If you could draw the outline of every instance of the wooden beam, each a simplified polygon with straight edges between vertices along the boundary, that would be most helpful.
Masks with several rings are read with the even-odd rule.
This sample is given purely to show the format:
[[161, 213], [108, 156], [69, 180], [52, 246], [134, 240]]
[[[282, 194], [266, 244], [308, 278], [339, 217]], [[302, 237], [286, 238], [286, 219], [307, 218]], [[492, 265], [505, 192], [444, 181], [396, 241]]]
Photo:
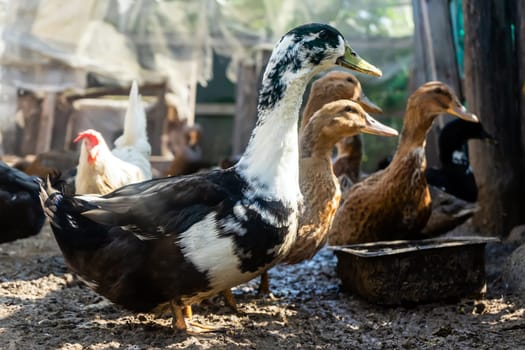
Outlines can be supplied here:
[[235, 115], [236, 107], [234, 103], [198, 103], [195, 110], [195, 114], [202, 115], [218, 115], [222, 116], [227, 115]]

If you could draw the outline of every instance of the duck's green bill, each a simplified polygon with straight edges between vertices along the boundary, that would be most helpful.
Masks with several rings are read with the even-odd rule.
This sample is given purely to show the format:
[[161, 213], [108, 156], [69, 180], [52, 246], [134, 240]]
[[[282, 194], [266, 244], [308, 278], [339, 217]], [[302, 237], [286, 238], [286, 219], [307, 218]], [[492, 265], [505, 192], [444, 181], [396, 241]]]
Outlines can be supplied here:
[[381, 70], [369, 63], [363, 59], [353, 50], [347, 45], [346, 46], [345, 52], [344, 56], [338, 58], [336, 62], [337, 64], [349, 69], [362, 73], [367, 74], [374, 76], [381, 77], [382, 75]]

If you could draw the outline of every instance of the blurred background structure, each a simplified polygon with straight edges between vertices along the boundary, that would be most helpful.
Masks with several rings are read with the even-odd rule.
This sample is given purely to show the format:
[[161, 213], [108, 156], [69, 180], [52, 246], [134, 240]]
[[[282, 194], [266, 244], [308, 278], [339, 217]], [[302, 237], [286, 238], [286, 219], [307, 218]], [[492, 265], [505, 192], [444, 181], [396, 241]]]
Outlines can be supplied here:
[[[381, 80], [359, 75], [367, 96], [384, 110], [384, 121], [400, 130], [407, 98], [419, 85], [432, 79], [448, 83], [480, 117], [488, 132], [501, 142], [493, 145], [470, 140], [472, 162], [480, 187], [480, 213], [475, 221], [482, 231], [503, 236], [514, 226], [525, 221], [525, 209], [519, 198], [525, 191], [525, 104], [523, 89], [525, 73], [524, 50], [524, 0], [332, 0], [320, 2], [313, 0], [109, 0], [62, 1], [58, 0], [0, 0], [0, 154], [27, 156], [50, 150], [75, 150], [72, 140], [77, 132], [88, 127], [98, 128], [109, 141], [119, 134], [130, 84], [133, 79], [138, 80], [148, 113], [148, 131], [153, 150], [153, 161], [161, 164], [172, 157], [168, 145], [171, 131], [182, 122], [191, 126], [196, 122], [202, 126], [201, 144], [204, 161], [214, 165], [225, 156], [242, 153], [255, 122], [258, 85], [266, 61], [276, 40], [293, 26], [309, 22], [326, 22], [339, 29], [357, 52], [384, 71]], [[394, 138], [365, 138], [363, 169], [371, 173], [382, 158], [394, 152], [397, 142]], [[427, 139], [428, 165], [439, 166], [437, 135], [449, 118], [441, 116]]]

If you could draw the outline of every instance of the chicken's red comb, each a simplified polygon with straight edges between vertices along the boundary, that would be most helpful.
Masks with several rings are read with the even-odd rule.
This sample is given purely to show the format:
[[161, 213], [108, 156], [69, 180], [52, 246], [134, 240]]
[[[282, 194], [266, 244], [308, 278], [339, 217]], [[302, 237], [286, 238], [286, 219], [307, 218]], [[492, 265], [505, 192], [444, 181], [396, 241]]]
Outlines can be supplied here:
[[92, 129], [89, 129], [79, 133], [75, 139], [72, 141], [75, 142], [75, 143], [85, 138], [87, 138], [93, 147], [94, 146], [98, 145], [100, 141], [99, 140], [99, 135], [96, 131]]

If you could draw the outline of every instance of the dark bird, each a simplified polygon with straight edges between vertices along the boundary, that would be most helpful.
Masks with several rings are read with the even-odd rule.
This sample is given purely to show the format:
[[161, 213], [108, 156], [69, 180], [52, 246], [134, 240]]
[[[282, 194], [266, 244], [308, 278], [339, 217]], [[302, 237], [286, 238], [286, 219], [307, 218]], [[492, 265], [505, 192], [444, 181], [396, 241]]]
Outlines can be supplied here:
[[[283, 261], [287, 263], [296, 263], [312, 257], [326, 243], [326, 235], [340, 200], [339, 184], [334, 182], [334, 173], [336, 178], [342, 175], [350, 176], [356, 183], [360, 172], [361, 152], [359, 132], [368, 132], [359, 121], [362, 116], [372, 119], [367, 113], [375, 113], [383, 111], [367, 98], [363, 91], [360, 83], [354, 75], [345, 71], [331, 71], [313, 83], [302, 115], [301, 124], [299, 159], [299, 175], [301, 191], [304, 198], [304, 210], [300, 216], [299, 221], [298, 237], [290, 253]], [[344, 118], [335, 112], [334, 106], [351, 104], [348, 100], [355, 101], [361, 107], [356, 107], [354, 112], [346, 114]], [[262, 273], [259, 290], [260, 294], [269, 294], [269, 278], [267, 273]], [[332, 168], [330, 157], [335, 143], [338, 150], [337, 159]], [[351, 149], [347, 144], [352, 144], [356, 146]], [[313, 118], [314, 114], [318, 117]]]
[[266, 68], [259, 97], [258, 120], [246, 150], [238, 163], [232, 168], [185, 176], [157, 179], [125, 186], [103, 196], [68, 196], [49, 188], [41, 191], [41, 197], [55, 236], [69, 266], [98, 293], [131, 310], [146, 311], [162, 303], [171, 303], [174, 329], [187, 330], [182, 309], [238, 284], [248, 281], [274, 265], [288, 253], [296, 238], [302, 196], [299, 188], [297, 123], [302, 96], [309, 80], [316, 74], [335, 65], [340, 65], [369, 74], [380, 76], [380, 71], [362, 59], [351, 49], [337, 30], [325, 24], [308, 24], [296, 28], [284, 35], [276, 45]]
[[406, 239], [420, 233], [430, 217], [432, 208], [431, 199], [425, 176], [426, 162], [424, 148], [427, 134], [434, 120], [439, 114], [448, 113], [471, 122], [478, 122], [478, 118], [463, 107], [454, 93], [446, 84], [434, 81], [422, 85], [409, 98], [402, 130], [397, 150], [392, 161], [387, 168], [374, 174], [359, 182], [343, 194], [340, 206], [335, 215], [328, 239], [330, 245], [339, 245], [388, 240]]
[[169, 130], [168, 134], [170, 139], [169, 146], [174, 157], [168, 169], [165, 173], [166, 176], [176, 176], [192, 174], [201, 170], [208, 168], [208, 164], [203, 161], [202, 149], [200, 145], [200, 140], [202, 136], [202, 128], [197, 124], [191, 126], [187, 124], [187, 120], [185, 119], [182, 121], [176, 121], [167, 123]]
[[422, 239], [436, 236], [447, 232], [462, 224], [471, 217], [473, 216], [477, 209], [477, 205], [463, 200], [441, 190], [435, 186], [429, 185], [429, 189], [432, 202], [432, 212], [425, 226], [421, 232], [421, 236], [416, 238]]
[[468, 155], [468, 140], [474, 139], [495, 141], [484, 129], [481, 123], [473, 123], [459, 119], [455, 119], [446, 124], [440, 133], [438, 143], [441, 168], [428, 168], [426, 171], [426, 177], [429, 184], [437, 187], [459, 198], [469, 202], [475, 202], [477, 199], [477, 187], [474, 175], [470, 166]]
[[[281, 263], [296, 264], [311, 258], [324, 246], [330, 225], [340, 201], [341, 194], [338, 181], [332, 169], [331, 153], [336, 142], [343, 138], [361, 133], [366, 133], [387, 136], [397, 136], [397, 131], [380, 123], [367, 114], [359, 104], [353, 101], [345, 99], [334, 101], [328, 99], [326, 104], [313, 115], [305, 115], [307, 121], [300, 137], [299, 170], [299, 181], [301, 190], [304, 197], [303, 211], [299, 217], [299, 226], [296, 240], [287, 256], [283, 259]], [[265, 272], [261, 277], [260, 292], [269, 292], [269, 277]], [[233, 297], [228, 295], [226, 301], [233, 307]]]
[[[340, 99], [349, 99], [357, 102], [368, 113], [382, 113], [382, 109], [368, 99], [363, 90], [360, 82], [353, 74], [343, 71], [331, 71], [313, 83], [309, 95], [303, 114], [302, 123], [303, 130], [310, 117], [326, 103]], [[336, 177], [345, 176], [349, 178], [353, 183], [359, 181], [361, 160], [362, 158], [362, 140], [360, 135], [356, 135], [343, 138], [337, 144], [337, 157], [332, 168]]]
[[39, 233], [45, 221], [45, 216], [40, 204], [39, 193], [40, 188], [39, 183], [39, 178], [34, 176], [30, 176], [19, 170], [12, 167], [1, 161], [0, 162], [0, 243], [7, 242], [35, 235]]

